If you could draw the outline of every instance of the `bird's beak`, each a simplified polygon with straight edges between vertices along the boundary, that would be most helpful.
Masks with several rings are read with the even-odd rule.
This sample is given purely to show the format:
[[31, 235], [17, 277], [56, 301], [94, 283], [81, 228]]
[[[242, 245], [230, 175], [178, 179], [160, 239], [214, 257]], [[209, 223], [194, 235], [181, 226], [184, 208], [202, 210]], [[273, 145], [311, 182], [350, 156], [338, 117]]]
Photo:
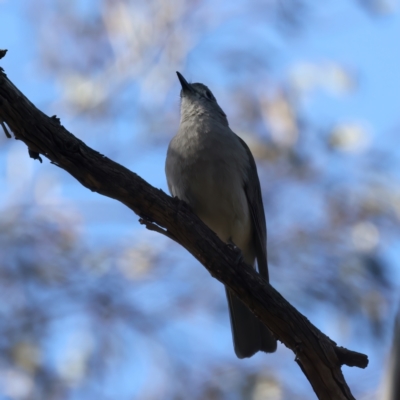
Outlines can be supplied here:
[[182, 87], [182, 91], [185, 93], [192, 92], [192, 88], [191, 86], [182, 75], [177, 70], [177, 75]]

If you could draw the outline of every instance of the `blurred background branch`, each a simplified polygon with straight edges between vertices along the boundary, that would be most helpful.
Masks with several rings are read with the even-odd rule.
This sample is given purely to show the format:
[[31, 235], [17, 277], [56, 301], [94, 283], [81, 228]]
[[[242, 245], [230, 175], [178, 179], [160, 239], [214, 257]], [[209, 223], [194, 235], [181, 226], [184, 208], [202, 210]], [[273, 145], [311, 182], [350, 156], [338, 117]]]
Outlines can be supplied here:
[[383, 386], [383, 400], [395, 400], [400, 398], [400, 379], [399, 381], [400, 373], [400, 308], [395, 321], [393, 336], [392, 345], [389, 356], [389, 361], [386, 370], [386, 375], [384, 379]]

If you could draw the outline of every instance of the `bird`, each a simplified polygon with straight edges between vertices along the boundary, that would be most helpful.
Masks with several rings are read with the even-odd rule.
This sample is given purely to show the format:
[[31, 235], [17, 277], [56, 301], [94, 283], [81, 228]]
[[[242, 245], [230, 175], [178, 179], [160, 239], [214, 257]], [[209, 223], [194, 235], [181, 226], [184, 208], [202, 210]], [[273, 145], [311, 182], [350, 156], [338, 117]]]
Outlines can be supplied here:
[[[165, 165], [165, 171], [169, 190], [172, 195], [187, 203], [197, 215], [222, 241], [233, 244], [240, 250], [245, 262], [255, 268], [256, 260], [259, 274], [269, 281], [266, 242], [266, 224], [260, 184], [255, 160], [247, 144], [230, 129], [226, 115], [208, 87], [201, 83], [188, 83], [181, 73], [176, 72], [181, 85], [180, 122], [178, 132], [169, 143]], [[259, 351], [271, 353], [277, 349], [277, 341], [272, 333], [227, 286], [226, 288], [234, 350], [238, 358], [249, 358]]]

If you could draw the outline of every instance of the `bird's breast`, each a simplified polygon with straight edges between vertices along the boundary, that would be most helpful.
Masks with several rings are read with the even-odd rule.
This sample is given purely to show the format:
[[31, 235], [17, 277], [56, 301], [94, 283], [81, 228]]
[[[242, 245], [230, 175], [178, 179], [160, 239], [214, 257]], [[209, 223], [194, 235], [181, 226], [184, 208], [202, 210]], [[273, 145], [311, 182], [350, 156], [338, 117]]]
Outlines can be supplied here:
[[171, 194], [187, 202], [201, 219], [224, 241], [233, 240], [242, 250], [248, 246], [248, 241], [252, 231], [251, 219], [244, 188], [247, 155], [234, 134], [224, 136], [202, 131], [202, 135], [190, 134], [178, 134], [171, 142], [168, 150], [166, 168], [168, 183]]

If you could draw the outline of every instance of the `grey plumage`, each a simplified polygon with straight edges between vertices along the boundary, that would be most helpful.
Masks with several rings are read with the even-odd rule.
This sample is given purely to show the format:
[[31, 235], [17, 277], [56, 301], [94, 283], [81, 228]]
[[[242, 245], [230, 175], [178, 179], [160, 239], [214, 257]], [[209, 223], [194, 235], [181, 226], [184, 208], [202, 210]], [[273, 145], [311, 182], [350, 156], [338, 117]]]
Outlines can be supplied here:
[[[180, 73], [177, 73], [182, 86], [181, 97], [181, 119], [178, 133], [170, 142], [165, 166], [168, 185], [171, 194], [187, 202], [201, 219], [225, 242], [232, 241], [242, 252], [245, 262], [253, 266], [257, 258], [258, 272], [268, 280], [266, 241], [266, 226], [260, 186], [255, 161], [246, 143], [230, 129], [226, 116], [209, 89], [204, 85], [199, 83], [189, 84]], [[276, 340], [272, 334], [230, 290], [226, 287], [235, 352], [239, 358], [250, 357], [258, 351], [272, 352], [276, 350]]]

